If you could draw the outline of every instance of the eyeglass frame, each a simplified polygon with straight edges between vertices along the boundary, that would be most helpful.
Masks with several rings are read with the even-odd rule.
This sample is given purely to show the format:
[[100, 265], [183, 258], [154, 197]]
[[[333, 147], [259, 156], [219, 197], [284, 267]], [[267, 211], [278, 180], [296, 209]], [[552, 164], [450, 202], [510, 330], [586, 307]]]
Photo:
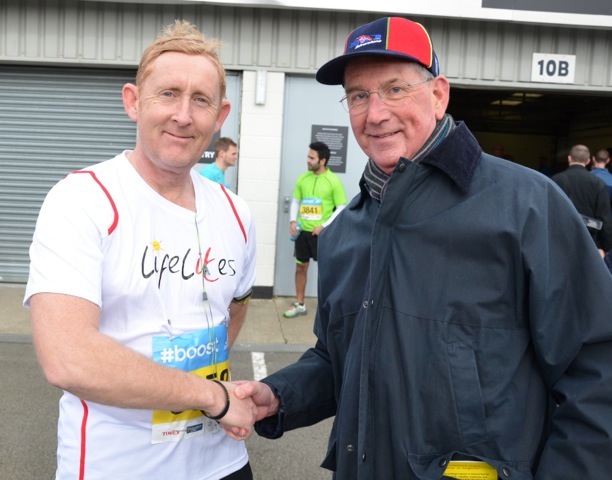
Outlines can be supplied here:
[[[381, 89], [385, 89], [387, 90], [396, 86], [399, 86], [410, 89], [415, 86], [421, 84], [426, 83], [434, 79], [434, 77], [428, 77], [428, 78], [414, 82], [394, 82], [386, 86], [382, 86], [375, 90], [357, 90], [351, 93], [363, 93], [367, 94], [367, 100], [362, 104], [365, 106], [369, 105], [369, 100], [372, 93], [377, 93], [381, 101], [388, 106], [393, 106], [393, 104], [387, 103], [383, 94], [381, 94]], [[338, 101], [342, 104], [344, 110], [349, 114], [354, 107], [348, 106], [348, 98], [349, 94], [347, 94]], [[411, 91], [407, 91], [407, 94], [396, 100], [401, 100], [409, 95]]]

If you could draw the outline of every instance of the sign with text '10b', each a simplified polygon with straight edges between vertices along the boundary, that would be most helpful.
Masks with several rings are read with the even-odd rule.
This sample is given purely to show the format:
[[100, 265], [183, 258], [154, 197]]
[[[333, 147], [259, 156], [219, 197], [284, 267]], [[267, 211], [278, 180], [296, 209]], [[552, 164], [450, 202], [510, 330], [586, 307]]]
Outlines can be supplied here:
[[576, 56], [572, 55], [547, 54], [541, 53], [533, 53], [531, 79], [534, 82], [540, 82], [570, 84], [574, 83]]

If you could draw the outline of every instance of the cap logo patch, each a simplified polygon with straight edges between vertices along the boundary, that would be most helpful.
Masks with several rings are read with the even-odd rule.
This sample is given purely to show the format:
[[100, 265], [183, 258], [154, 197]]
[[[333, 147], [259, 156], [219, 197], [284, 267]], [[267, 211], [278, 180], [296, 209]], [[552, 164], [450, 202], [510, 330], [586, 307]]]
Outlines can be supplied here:
[[371, 45], [377, 43], [382, 43], [382, 35], [377, 34], [372, 36], [370, 35], [361, 35], [357, 37], [352, 41], [348, 48], [356, 50], [365, 46]]

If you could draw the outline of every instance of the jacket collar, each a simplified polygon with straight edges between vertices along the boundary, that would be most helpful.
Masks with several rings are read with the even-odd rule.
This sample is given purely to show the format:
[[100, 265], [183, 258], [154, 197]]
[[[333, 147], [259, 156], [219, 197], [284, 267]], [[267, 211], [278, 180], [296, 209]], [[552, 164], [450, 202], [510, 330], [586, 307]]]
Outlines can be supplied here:
[[[437, 168], [449, 177], [462, 193], [467, 193], [476, 168], [481, 159], [482, 149], [463, 121], [456, 123], [455, 127], [444, 140], [432, 151], [420, 160], [419, 164], [426, 164]], [[354, 206], [359, 206], [369, 194], [367, 185], [363, 175], [359, 184], [361, 192], [358, 201]], [[396, 175], [401, 164], [410, 162], [408, 159], [401, 157], [392, 174]]]

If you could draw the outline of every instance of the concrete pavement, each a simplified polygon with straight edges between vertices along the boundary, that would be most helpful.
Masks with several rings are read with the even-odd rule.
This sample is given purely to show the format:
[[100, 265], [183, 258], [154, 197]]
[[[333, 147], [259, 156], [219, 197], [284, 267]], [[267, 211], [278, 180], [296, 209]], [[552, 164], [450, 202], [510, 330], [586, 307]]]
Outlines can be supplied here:
[[[303, 351], [314, 344], [316, 339], [312, 331], [315, 311], [317, 306], [317, 298], [307, 298], [306, 303], [308, 310], [307, 315], [291, 319], [284, 318], [282, 314], [295, 299], [287, 297], [276, 297], [272, 299], [252, 299], [250, 303], [247, 318], [233, 349], [237, 351], [251, 350], [264, 351]], [[31, 329], [29, 317], [29, 311], [22, 306], [25, 289], [25, 284], [0, 284], [0, 341], [27, 343], [31, 341]]]

